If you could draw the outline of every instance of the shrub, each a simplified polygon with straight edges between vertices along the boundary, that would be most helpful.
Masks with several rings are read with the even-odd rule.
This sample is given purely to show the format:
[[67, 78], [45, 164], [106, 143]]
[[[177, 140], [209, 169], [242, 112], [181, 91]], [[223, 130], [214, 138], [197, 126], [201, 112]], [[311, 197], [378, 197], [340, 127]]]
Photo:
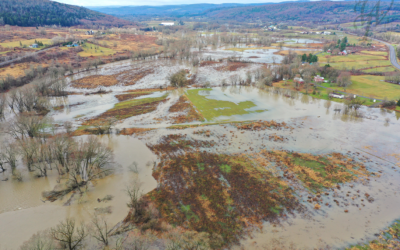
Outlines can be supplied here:
[[185, 70], [181, 70], [177, 72], [170, 76], [169, 76], [168, 80], [170, 81], [171, 86], [176, 87], [183, 87], [187, 85], [188, 83], [188, 79], [187, 81], [186, 74], [187, 74]]
[[[382, 107], [392, 107], [396, 105], [396, 102], [397, 101], [391, 100], [390, 101], [386, 101], [382, 102]], [[399, 101], [397, 104], [398, 105], [399, 105]]]

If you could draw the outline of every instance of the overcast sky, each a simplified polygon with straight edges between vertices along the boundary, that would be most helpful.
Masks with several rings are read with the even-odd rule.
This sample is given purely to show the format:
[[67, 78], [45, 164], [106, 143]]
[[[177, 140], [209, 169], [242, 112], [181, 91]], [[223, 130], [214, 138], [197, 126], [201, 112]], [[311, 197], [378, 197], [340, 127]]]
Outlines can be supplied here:
[[83, 6], [128, 6], [151, 5], [167, 5], [184, 4], [207, 3], [212, 3], [216, 4], [225, 3], [255, 3], [276, 2], [280, 2], [285, 0], [145, 0], [147, 1], [139, 0], [55, 0], [55, 1], [74, 5]]

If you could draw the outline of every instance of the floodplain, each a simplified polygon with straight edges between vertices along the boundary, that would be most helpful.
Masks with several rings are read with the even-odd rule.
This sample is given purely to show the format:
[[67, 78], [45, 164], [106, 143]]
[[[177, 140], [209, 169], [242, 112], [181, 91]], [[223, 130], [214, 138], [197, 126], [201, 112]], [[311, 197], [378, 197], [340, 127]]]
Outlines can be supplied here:
[[[57, 226], [59, 221], [72, 217], [83, 223], [90, 223], [93, 216], [102, 215], [110, 224], [110, 242], [117, 244], [120, 238], [142, 240], [153, 249], [164, 249], [174, 244], [173, 230], [191, 235], [214, 249], [269, 249], [350, 248], [355, 245], [372, 244], [383, 246], [396, 243], [375, 239], [400, 216], [397, 208], [400, 204], [399, 194], [400, 140], [399, 112], [370, 105], [350, 105], [339, 100], [318, 98], [319, 95], [257, 82], [257, 75], [272, 70], [293, 55], [289, 50], [312, 53], [321, 48], [317, 40], [292, 39], [279, 48], [278, 39], [269, 46], [239, 45], [193, 47], [188, 49], [198, 57], [176, 59], [165, 54], [108, 63], [62, 76], [66, 94], [61, 96], [53, 95], [46, 97], [49, 109], [45, 116], [50, 119], [43, 127], [43, 140], [56, 143], [58, 138], [79, 145], [68, 152], [74, 160], [80, 158], [79, 150], [86, 145], [104, 145], [104, 150], [93, 155], [107, 155], [107, 165], [112, 165], [112, 170], [90, 176], [91, 167], [71, 178], [74, 163], [62, 163], [60, 159], [49, 160], [45, 157], [33, 164], [36, 170], [30, 171], [25, 167], [26, 159], [21, 157], [12, 171], [2, 171], [0, 195], [5, 202], [0, 203], [0, 247], [13, 249], [30, 240], [31, 236]], [[185, 76], [185, 86], [172, 86], [171, 79], [177, 71]], [[81, 53], [109, 53], [98, 46], [95, 52], [86, 48]], [[94, 239], [87, 239], [84, 244], [97, 247]], [[10, 111], [5, 120], [15, 119], [16, 113]], [[374, 53], [370, 58], [382, 59], [383, 55]], [[140, 197], [132, 198], [132, 192], [139, 192], [140, 185]], [[389, 97], [397, 87], [382, 94]], [[9, 133], [0, 138], [4, 141], [9, 139]], [[50, 167], [40, 167], [48, 160]]]

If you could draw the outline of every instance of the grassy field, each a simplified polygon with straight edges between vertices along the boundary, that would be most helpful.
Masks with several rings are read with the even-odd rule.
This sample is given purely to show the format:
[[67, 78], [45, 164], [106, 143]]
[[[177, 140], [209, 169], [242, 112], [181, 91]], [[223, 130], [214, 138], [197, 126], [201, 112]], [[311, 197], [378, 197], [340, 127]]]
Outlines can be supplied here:
[[386, 51], [361, 51], [361, 53], [364, 53], [373, 55], [388, 56], [388, 52]]
[[325, 57], [326, 52], [319, 57], [319, 61], [322, 62], [328, 62], [328, 59], [330, 63], [347, 62], [353, 62], [368, 61], [372, 61], [387, 60], [386, 57], [377, 55], [355, 55], [339, 56], [335, 56]]
[[[392, 99], [396, 99], [400, 97], [400, 85], [391, 84], [383, 81], [385, 77], [381, 76], [362, 75], [360, 76], [352, 76], [352, 80], [353, 84], [348, 87], [345, 91], [353, 94], [365, 96], [373, 98], [383, 99], [385, 98]], [[330, 88], [343, 91], [343, 88], [337, 87], [332, 87]], [[323, 84], [329, 87], [329, 84]]]
[[391, 72], [396, 71], [396, 68], [392, 66], [387, 66], [383, 67], [379, 67], [370, 69], [362, 70], [363, 72], [370, 73], [381, 72], [379, 73]]
[[[359, 55], [337, 56], [328, 56], [327, 53], [322, 53], [319, 57], [319, 62], [324, 64], [325, 63], [337, 69], [351, 69], [353, 68], [358, 69], [362, 69], [376, 67], [391, 66], [390, 60], [387, 60], [385, 56], [377, 54], [378, 55]], [[381, 51], [377, 53], [382, 53]], [[385, 53], [387, 52], [382, 52]], [[390, 69], [385, 69], [388, 70]], [[371, 71], [374, 72], [376, 71]], [[385, 71], [380, 71], [383, 72]]]
[[[345, 103], [343, 99], [334, 98], [330, 99], [329, 97], [329, 94], [330, 90], [328, 89], [318, 87], [317, 90], [318, 91], [314, 94], [311, 92], [309, 92], [309, 95], [313, 97], [318, 99], [329, 100], [341, 103]], [[359, 98], [365, 101], [364, 105], [367, 106], [373, 105], [374, 103], [371, 99], [365, 98]]]
[[[207, 121], [209, 121], [216, 117], [221, 116], [227, 116], [248, 114], [252, 112], [244, 110], [257, 106], [253, 102], [249, 101], [241, 102], [237, 104], [233, 102], [227, 101], [223, 101], [211, 99], [206, 98], [206, 96], [200, 95], [198, 91], [211, 90], [213, 89], [193, 89], [187, 91], [187, 96], [193, 104], [202, 114]], [[251, 111], [254, 112], [263, 112], [264, 110], [258, 111]]]
[[[319, 87], [318, 86], [314, 95], [313, 90], [310, 86], [308, 93], [308, 95], [318, 99], [329, 100], [341, 103], [345, 103], [343, 99], [333, 98], [329, 98], [329, 92], [336, 89], [342, 91], [343, 91], [343, 89], [331, 87], [328, 83], [324, 83], [323, 86], [330, 88], [330, 89], [323, 88]], [[293, 87], [292, 80], [287, 81], [289, 84], [285, 86], [283, 81], [275, 83], [274, 82], [274, 87], [282, 88], [286, 89], [290, 89], [294, 90]], [[360, 98], [365, 101], [364, 105], [369, 106], [375, 103], [371, 100], [367, 98]], [[304, 94], [306, 94], [306, 92], [303, 88], [300, 92]]]
[[100, 56], [105, 56], [112, 55], [116, 52], [114, 50], [96, 45], [91, 44], [89, 43], [85, 43], [82, 47], [84, 51], [78, 53], [81, 57]]
[[354, 68], [354, 69], [358, 70], [370, 68], [375, 67], [389, 66], [391, 65], [390, 61], [376, 60], [372, 61], [362, 61], [346, 62], [330, 63], [330, 67], [331, 66], [337, 69], [344, 70], [349, 70]]
[[20, 47], [20, 42], [24, 45], [29, 46], [36, 42], [35, 41], [35, 40], [38, 41], [43, 42], [43, 44], [48, 45], [52, 44], [52, 40], [50, 39], [29, 39], [31, 40], [26, 40], [16, 41], [10, 42], [0, 43], [0, 46], [7, 48], [22, 47], [21, 45]]

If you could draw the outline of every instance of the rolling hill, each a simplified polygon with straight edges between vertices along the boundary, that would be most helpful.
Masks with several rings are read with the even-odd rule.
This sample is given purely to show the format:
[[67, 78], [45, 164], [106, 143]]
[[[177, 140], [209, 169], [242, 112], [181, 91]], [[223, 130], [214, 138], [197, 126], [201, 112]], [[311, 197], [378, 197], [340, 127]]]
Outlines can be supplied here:
[[[266, 20], [273, 21], [303, 21], [319, 23], [339, 23], [357, 21], [357, 17], [360, 15], [360, 11], [355, 12], [355, 3], [351, 1], [315, 1], [311, 2], [298, 2], [271, 4], [266, 5], [239, 7], [221, 10], [212, 10], [202, 13], [202, 16], [215, 19], [234, 19], [237, 21]], [[393, 6], [391, 6], [390, 15], [385, 16], [386, 22], [400, 20], [400, 2], [395, 1]], [[372, 1], [365, 6], [365, 13], [369, 13], [374, 7], [376, 3]], [[380, 10], [383, 11], [387, 10], [390, 6], [391, 2], [380, 2]], [[372, 21], [375, 20], [373, 15]]]
[[[302, 21], [318, 23], [340, 23], [356, 21], [360, 13], [354, 11], [355, 5], [354, 0], [338, 1], [310, 1], [303, 0], [277, 3], [247, 4], [199, 4], [177, 5], [153, 6], [97, 7], [89, 7], [87, 8], [126, 19], [141, 16], [147, 17], [184, 18], [199, 18], [205, 20], [233, 20], [239, 22], [253, 22], [258, 20], [265, 21], [281, 22], [288, 21], [302, 22]], [[385, 11], [390, 7], [392, 11], [382, 20], [386, 22], [400, 21], [400, 1], [394, 1], [393, 7], [390, 0], [384, 0], [380, 2], [380, 10]], [[371, 1], [365, 7], [366, 14], [372, 10], [377, 2]], [[371, 21], [374, 21], [374, 16]]]
[[51, 25], [72, 26], [82, 24], [99, 24], [107, 26], [111, 25], [116, 26], [130, 25], [132, 23], [126, 20], [122, 20], [116, 17], [101, 13], [81, 7], [70, 5], [60, 3], [48, 0], [0, 0], [0, 24], [5, 24], [23, 26], [38, 26]]
[[238, 7], [257, 5], [263, 5], [261, 4], [244, 4], [228, 3], [226, 4], [198, 4], [176, 5], [150, 6], [118, 6], [96, 7], [87, 7], [87, 8], [107, 14], [119, 16], [132, 15], [155, 16], [162, 16], [179, 17], [195, 15], [201, 14], [206, 11], [219, 9], [219, 10]]

